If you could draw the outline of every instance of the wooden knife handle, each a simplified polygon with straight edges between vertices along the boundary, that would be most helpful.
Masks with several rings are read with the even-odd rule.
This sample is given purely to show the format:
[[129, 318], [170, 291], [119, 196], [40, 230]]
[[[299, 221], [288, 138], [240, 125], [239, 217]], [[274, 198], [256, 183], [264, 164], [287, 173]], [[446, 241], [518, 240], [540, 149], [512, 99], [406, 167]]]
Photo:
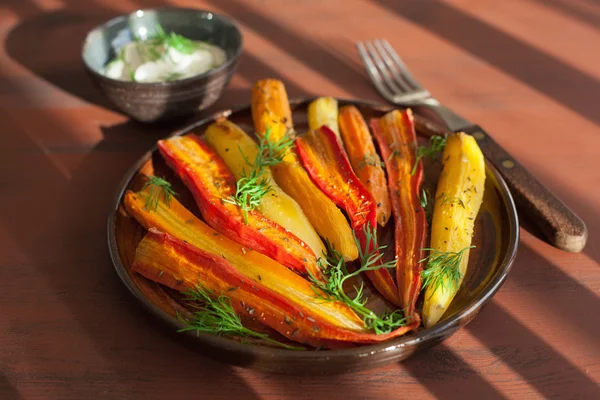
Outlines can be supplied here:
[[516, 204], [520, 211], [526, 214], [529, 218], [543, 233], [552, 245], [560, 249], [571, 252], [581, 252], [586, 244], [588, 233], [585, 223], [557, 197], [511, 156], [482, 129], [478, 126], [466, 131], [475, 138], [484, 155], [497, 169], [503, 177], [510, 189]]
[[[481, 127], [475, 126], [470, 129], [466, 129], [465, 133], [471, 134], [476, 140], [486, 158], [494, 165], [503, 177], [510, 189], [518, 209], [528, 217], [542, 232], [553, 246], [569, 252], [581, 252], [586, 244], [588, 233], [585, 223], [547, 188], [543, 185], [485, 132]], [[421, 128], [426, 134], [443, 134], [448, 132], [422, 118], [415, 118], [417, 129]]]

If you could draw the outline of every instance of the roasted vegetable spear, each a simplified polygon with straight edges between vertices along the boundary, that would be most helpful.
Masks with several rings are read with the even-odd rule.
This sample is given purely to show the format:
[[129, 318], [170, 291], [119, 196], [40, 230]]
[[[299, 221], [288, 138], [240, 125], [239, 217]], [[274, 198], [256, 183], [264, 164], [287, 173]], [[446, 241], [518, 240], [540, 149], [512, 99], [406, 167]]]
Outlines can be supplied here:
[[[325, 250], [324, 245], [297, 202], [284, 192], [274, 181], [270, 169], [266, 166], [262, 176], [270, 190], [259, 203], [256, 209], [268, 218], [280, 225], [294, 234], [309, 246], [317, 257], [321, 256]], [[265, 150], [258, 146], [253, 139], [238, 126], [231, 121], [223, 120], [210, 125], [205, 132], [206, 140], [225, 162], [238, 181], [246, 177], [255, 166], [260, 151]]]
[[422, 274], [425, 291], [423, 311], [423, 318], [426, 328], [435, 325], [445, 313], [461, 285], [467, 268], [475, 220], [483, 200], [485, 177], [485, 165], [483, 155], [474, 138], [463, 133], [457, 133], [448, 138], [443, 154], [443, 166], [436, 193], [431, 232], [431, 249], [428, 257], [423, 260], [426, 266]]
[[[319, 129], [310, 131], [305, 135], [296, 139], [297, 149], [304, 166], [315, 183], [326, 195], [347, 213], [350, 219], [356, 236], [359, 240], [360, 248], [370, 252], [372, 244], [377, 247], [377, 243], [367, 244], [365, 230], [376, 230], [376, 204], [374, 199], [353, 172], [351, 166], [338, 138], [333, 131], [326, 126], [323, 126]], [[381, 294], [394, 304], [400, 305], [398, 289], [388, 269], [380, 268], [381, 269], [366, 271], [367, 275]]]
[[[298, 203], [313, 226], [320, 236], [332, 242], [337, 250], [342, 253], [347, 261], [355, 260], [358, 256], [358, 250], [354, 242], [351, 229], [345, 217], [332, 201], [316, 187], [300, 163], [295, 149], [290, 149], [282, 163], [272, 167], [273, 176], [280, 187]], [[253, 89], [252, 96], [252, 114], [256, 132], [263, 137], [269, 131], [271, 140], [279, 140], [293, 130], [290, 106], [285, 88], [282, 82], [272, 79], [257, 81]]]
[[[407, 315], [411, 315], [414, 311], [421, 286], [421, 274], [422, 267], [419, 261], [424, 257], [421, 249], [425, 247], [426, 225], [425, 213], [419, 200], [420, 188], [423, 178], [423, 166], [421, 160], [416, 160], [415, 151], [417, 145], [412, 113], [410, 109], [403, 112], [396, 110], [389, 113], [378, 119], [372, 119], [370, 123], [373, 134], [379, 145], [381, 154], [385, 161], [392, 208], [395, 220], [395, 249], [397, 261], [396, 276], [403, 307]], [[412, 168], [417, 163], [415, 173], [411, 175]]]
[[316, 263], [316, 256], [306, 244], [293, 234], [254, 210], [244, 210], [232, 199], [236, 192], [235, 178], [219, 156], [198, 136], [192, 134], [182, 137], [175, 137], [157, 142], [159, 150], [169, 166], [175, 171], [191, 191], [204, 218], [214, 229], [240, 244], [270, 257], [301, 274], [311, 273], [321, 278], [321, 272]]
[[256, 319], [294, 341], [332, 348], [346, 347], [352, 343], [374, 343], [400, 336], [418, 326], [418, 320], [385, 334], [375, 334], [365, 327], [364, 321], [344, 304], [336, 301], [324, 302], [315, 298], [315, 287], [277, 262], [255, 251], [246, 250], [237, 243], [216, 232], [183, 207], [175, 198], [171, 198], [169, 204], [160, 196], [155, 209], [150, 210], [145, 207], [149, 194], [147, 189], [136, 193], [127, 191], [124, 203], [127, 212], [147, 229], [155, 228], [163, 233], [152, 231], [142, 241], [138, 247], [133, 269], [149, 279], [185, 293], [201, 285], [217, 295], [225, 295], [230, 298], [237, 312]]
[[338, 124], [338, 103], [336, 99], [332, 97], [320, 97], [310, 103], [308, 107], [308, 119], [309, 129], [312, 130], [318, 129], [324, 125], [330, 128], [336, 135], [339, 139], [340, 135]]
[[368, 127], [359, 110], [354, 106], [344, 106], [339, 111], [339, 124], [341, 136], [346, 150], [354, 171], [361, 182], [371, 194], [374, 198], [377, 205], [377, 221], [380, 226], [385, 226], [391, 215], [391, 206], [388, 188], [385, 175], [383, 168], [384, 164], [377, 153]]

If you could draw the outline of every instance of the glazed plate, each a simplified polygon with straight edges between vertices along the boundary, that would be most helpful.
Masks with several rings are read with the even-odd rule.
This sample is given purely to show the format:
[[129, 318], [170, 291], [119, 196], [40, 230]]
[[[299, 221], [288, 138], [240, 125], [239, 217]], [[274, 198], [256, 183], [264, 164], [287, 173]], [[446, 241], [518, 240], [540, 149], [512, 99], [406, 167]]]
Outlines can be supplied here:
[[[399, 338], [375, 345], [367, 345], [341, 350], [314, 350], [298, 351], [275, 348], [259, 342], [245, 343], [237, 339], [191, 332], [177, 333], [183, 326], [176, 316], [178, 311], [186, 311], [185, 301], [179, 293], [151, 281], [131, 271], [135, 248], [146, 232], [135, 220], [127, 215], [122, 206], [123, 196], [127, 190], [140, 190], [142, 183], [140, 171], [151, 172], [164, 177], [171, 182], [182, 204], [199, 216], [197, 208], [190, 193], [163, 161], [155, 147], [133, 166], [120, 184], [108, 222], [108, 240], [110, 253], [117, 273], [131, 293], [153, 314], [165, 323], [168, 331], [173, 333], [175, 338], [200, 349], [208, 355], [231, 364], [277, 372], [309, 374], [339, 373], [373, 368], [405, 359], [415, 352], [440, 342], [471, 321], [482, 307], [493, 297], [505, 280], [515, 258], [519, 237], [517, 213], [508, 188], [499, 174], [490, 164], [486, 162], [486, 184], [483, 204], [476, 220], [473, 243], [476, 247], [471, 253], [467, 272], [461, 288], [443, 319], [432, 328], [423, 328]], [[184, 135], [191, 132], [202, 134], [206, 126], [220, 118], [226, 117], [239, 125], [247, 132], [253, 132], [250, 105], [223, 111], [184, 128], [174, 135]], [[339, 99], [340, 106], [350, 104], [357, 106], [366, 119], [383, 115], [391, 107], [363, 101]], [[291, 102], [295, 129], [301, 133], [307, 129], [307, 106], [311, 98]], [[421, 140], [432, 134], [443, 133], [438, 126], [420, 116], [415, 116], [415, 124]], [[370, 307], [378, 312], [386, 309], [386, 302], [375, 292], [371, 292], [370, 282], [365, 282]], [[425, 165], [426, 175], [425, 182], [436, 182], [441, 166], [433, 162]], [[391, 222], [380, 233], [381, 240], [389, 245], [393, 241]], [[431, 187], [429, 192], [434, 193], [436, 187]], [[276, 337], [276, 332], [267, 332]]]

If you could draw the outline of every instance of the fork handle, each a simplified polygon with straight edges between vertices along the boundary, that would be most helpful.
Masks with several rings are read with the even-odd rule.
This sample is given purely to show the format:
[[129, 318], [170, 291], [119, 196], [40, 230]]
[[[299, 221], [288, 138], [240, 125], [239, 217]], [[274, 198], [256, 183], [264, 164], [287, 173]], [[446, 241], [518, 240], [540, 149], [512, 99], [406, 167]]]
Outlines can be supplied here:
[[518, 208], [525, 213], [555, 247], [570, 252], [579, 252], [583, 250], [587, 241], [588, 233], [585, 223], [557, 197], [520, 164], [479, 126], [473, 126], [463, 131], [472, 135], [477, 141], [484, 155], [498, 170], [505, 180], [510, 189]]

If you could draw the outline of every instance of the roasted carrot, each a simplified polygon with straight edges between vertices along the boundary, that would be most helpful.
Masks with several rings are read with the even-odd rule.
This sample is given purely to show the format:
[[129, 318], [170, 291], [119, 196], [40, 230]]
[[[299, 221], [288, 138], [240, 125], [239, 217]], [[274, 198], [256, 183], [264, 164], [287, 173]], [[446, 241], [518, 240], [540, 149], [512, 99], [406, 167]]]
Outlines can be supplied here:
[[[266, 217], [277, 223], [297, 236], [309, 246], [317, 257], [321, 256], [325, 251], [325, 247], [319, 236], [296, 201], [287, 194], [277, 185], [272, 176], [270, 169], [266, 167], [263, 172], [262, 177], [270, 187], [269, 193], [261, 200], [256, 209]], [[260, 149], [256, 142], [238, 126], [231, 121], [223, 120], [210, 125], [205, 132], [205, 139], [219, 155], [227, 165], [237, 180], [243, 179], [249, 175], [249, 170], [255, 166], [259, 156]]]
[[[390, 195], [395, 222], [395, 249], [397, 261], [396, 273], [402, 304], [406, 314], [411, 315], [414, 311], [421, 287], [421, 275], [422, 267], [419, 262], [423, 257], [427, 228], [427, 224], [424, 211], [419, 200], [420, 187], [423, 179], [423, 166], [421, 160], [416, 160], [416, 136], [411, 109], [404, 112], [396, 110], [389, 113], [378, 119], [372, 119], [370, 123], [373, 134], [379, 145], [380, 151], [386, 165]], [[411, 175], [415, 162], [417, 162], [415, 173]]]
[[377, 221], [380, 226], [385, 226], [391, 215], [391, 207], [390, 198], [382, 161], [377, 153], [368, 127], [359, 110], [354, 106], [343, 106], [339, 112], [339, 124], [341, 136], [351, 164], [358, 178], [375, 199], [377, 206]]
[[316, 256], [308, 246], [296, 236], [254, 210], [243, 213], [239, 206], [228, 201], [236, 192], [235, 178], [219, 156], [198, 136], [191, 134], [158, 141], [158, 147], [167, 163], [179, 176], [191, 191], [204, 218], [211, 227], [240, 244], [270, 257], [300, 274], [310, 273], [318, 277], [322, 276], [316, 262]]
[[[290, 149], [282, 163], [272, 167], [273, 176], [280, 187], [298, 203], [313, 226], [320, 236], [330, 241], [348, 262], [354, 260], [358, 257], [358, 251], [354, 242], [351, 228], [344, 216], [331, 200], [316, 187], [300, 163], [295, 149]], [[273, 140], [279, 140], [287, 134], [292, 134], [293, 127], [290, 107], [286, 91], [282, 82], [272, 79], [267, 79], [256, 82], [252, 94], [252, 112], [255, 128], [258, 134], [264, 136], [269, 131], [269, 137]]]
[[147, 234], [137, 248], [134, 270], [154, 281], [184, 292], [201, 284], [217, 294], [224, 294], [230, 297], [238, 312], [257, 318], [261, 322], [293, 340], [316, 346], [345, 347], [350, 343], [375, 343], [402, 335], [418, 326], [418, 319], [387, 334], [375, 334], [365, 328], [363, 321], [347, 306], [335, 301], [323, 302], [315, 298], [314, 288], [310, 283], [273, 260], [255, 251], [247, 250], [209, 227], [186, 209], [174, 198], [167, 203], [163, 198], [159, 198], [155, 209], [149, 211], [146, 205], [149, 194], [147, 189], [136, 193], [129, 191], [125, 197], [124, 204], [127, 212], [147, 229], [156, 228]]
[[[374, 199], [354, 173], [339, 140], [333, 131], [326, 126], [323, 126], [319, 129], [310, 131], [305, 135], [296, 139], [296, 145], [300, 158], [313, 181], [332, 201], [345, 210], [352, 223], [355, 235], [359, 239], [363, 253], [371, 250], [366, 247], [365, 229], [376, 230], [376, 204]], [[398, 289], [389, 271], [383, 267], [379, 269], [367, 271], [367, 275], [381, 294], [394, 304], [400, 305]], [[378, 244], [371, 243], [370, 246]]]
[[422, 274], [425, 288], [423, 311], [423, 320], [426, 327], [434, 326], [444, 315], [459, 289], [467, 269], [475, 220], [483, 200], [485, 181], [485, 160], [476, 140], [471, 136], [464, 133], [457, 133], [448, 138], [442, 157], [444, 161], [439, 181], [437, 186], [431, 230], [431, 249], [427, 261], [427, 266]]

